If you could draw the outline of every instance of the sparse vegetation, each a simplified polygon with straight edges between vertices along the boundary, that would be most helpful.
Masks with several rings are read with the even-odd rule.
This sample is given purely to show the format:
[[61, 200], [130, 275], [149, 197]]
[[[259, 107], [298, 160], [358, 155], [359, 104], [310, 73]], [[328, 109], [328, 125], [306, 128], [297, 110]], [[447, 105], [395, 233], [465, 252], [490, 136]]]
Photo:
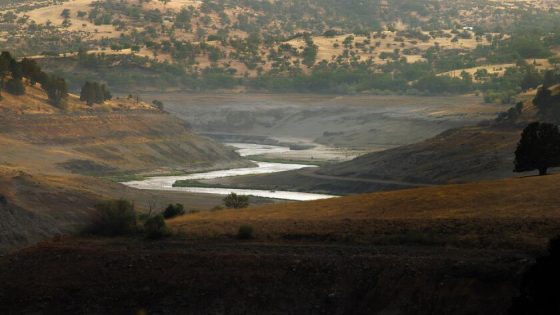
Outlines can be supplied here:
[[182, 204], [176, 203], [178, 204], [169, 204], [166, 208], [163, 213], [163, 217], [166, 219], [170, 219], [185, 214], [184, 206]]
[[147, 238], [152, 239], [159, 239], [170, 236], [171, 232], [167, 226], [163, 215], [160, 214], [149, 217], [144, 223], [143, 227]]
[[237, 195], [236, 193], [232, 193], [223, 199], [225, 207], [228, 208], [239, 209], [243, 208], [247, 208], [249, 205], [249, 196], [241, 195]]
[[87, 233], [106, 236], [114, 236], [130, 234], [136, 230], [136, 211], [133, 203], [127, 200], [120, 199], [118, 200], [111, 200], [100, 203], [95, 206], [95, 211], [91, 223], [86, 229]]

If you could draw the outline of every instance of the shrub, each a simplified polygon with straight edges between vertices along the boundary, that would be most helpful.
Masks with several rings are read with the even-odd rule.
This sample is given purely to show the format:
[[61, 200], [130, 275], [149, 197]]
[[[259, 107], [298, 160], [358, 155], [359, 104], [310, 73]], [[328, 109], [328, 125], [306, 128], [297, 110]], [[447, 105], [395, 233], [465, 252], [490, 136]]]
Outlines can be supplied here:
[[244, 240], [251, 239], [254, 237], [253, 234], [254, 230], [252, 226], [248, 225], [241, 225], [238, 231], [237, 237], [240, 239]]
[[108, 236], [124, 235], [133, 232], [136, 227], [136, 214], [133, 203], [127, 200], [121, 199], [119, 200], [112, 200], [101, 203], [95, 206], [96, 211], [91, 224], [88, 230], [89, 233]]
[[169, 204], [167, 208], [164, 210], [163, 215], [164, 218], [167, 219], [173, 218], [180, 215], [184, 215], [186, 213], [182, 204], [176, 203], [178, 204], [172, 205], [174, 204]]
[[25, 93], [25, 88], [22, 81], [17, 79], [11, 79], [6, 82], [5, 87], [6, 91], [11, 94], [16, 95], [24, 95]]
[[232, 193], [223, 199], [224, 203], [227, 208], [235, 208], [233, 209], [247, 208], [249, 205], [249, 196], [243, 195], [238, 195], [234, 193]]
[[171, 234], [166, 224], [163, 216], [160, 213], [159, 215], [153, 216], [146, 220], [144, 224], [144, 230], [148, 239], [158, 239], [169, 236]]

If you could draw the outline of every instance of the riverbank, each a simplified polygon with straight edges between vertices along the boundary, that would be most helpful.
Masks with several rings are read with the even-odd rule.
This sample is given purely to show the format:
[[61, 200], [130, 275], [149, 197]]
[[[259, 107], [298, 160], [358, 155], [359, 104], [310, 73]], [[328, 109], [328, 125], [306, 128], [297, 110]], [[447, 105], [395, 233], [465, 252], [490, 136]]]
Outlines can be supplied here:
[[[240, 168], [216, 171], [197, 173], [187, 175], [150, 177], [139, 180], [123, 182], [125, 186], [143, 190], [175, 191], [180, 192], [207, 194], [227, 195], [233, 193], [258, 197], [287, 200], [302, 201], [325, 199], [336, 197], [335, 195], [321, 194], [298, 191], [270, 190], [272, 189], [260, 190], [257, 189], [228, 187], [220, 183], [219, 180], [247, 175], [269, 174], [316, 167], [316, 165], [277, 163], [250, 161], [256, 164], [256, 167]], [[291, 151], [289, 147], [274, 146], [268, 145], [229, 143], [241, 156], [248, 157], [255, 155], [261, 155], [268, 152], [278, 153]], [[218, 180], [215, 185], [206, 185], [196, 184], [201, 180]]]

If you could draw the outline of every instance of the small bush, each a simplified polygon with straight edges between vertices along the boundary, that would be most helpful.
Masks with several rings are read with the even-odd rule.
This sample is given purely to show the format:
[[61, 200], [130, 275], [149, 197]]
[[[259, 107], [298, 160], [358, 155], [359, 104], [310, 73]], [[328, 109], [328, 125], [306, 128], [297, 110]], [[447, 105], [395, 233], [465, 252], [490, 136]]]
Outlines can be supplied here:
[[232, 193], [223, 199], [224, 203], [227, 208], [235, 208], [233, 209], [247, 208], [249, 205], [249, 196], [243, 195], [238, 195], [234, 193]]
[[237, 237], [242, 240], [253, 239], [254, 236], [253, 235], [254, 230], [252, 226], [248, 225], [241, 225], [238, 231]]
[[144, 224], [144, 232], [146, 233], [146, 237], [150, 239], [158, 239], [169, 236], [171, 234], [166, 224], [163, 216], [161, 214], [148, 218]]
[[174, 205], [173, 204], [169, 204], [167, 208], [164, 210], [163, 215], [164, 218], [167, 219], [173, 218], [177, 216], [184, 215], [185, 213], [184, 206], [181, 204], [178, 203]]
[[118, 200], [111, 200], [95, 205], [96, 212], [94, 214], [92, 222], [87, 231], [88, 232], [93, 234], [109, 236], [123, 235], [135, 231], [136, 227], [136, 214], [133, 203], [127, 200], [122, 199]]
[[6, 82], [5, 87], [6, 91], [11, 94], [16, 95], [24, 95], [25, 93], [25, 88], [21, 79], [11, 79]]

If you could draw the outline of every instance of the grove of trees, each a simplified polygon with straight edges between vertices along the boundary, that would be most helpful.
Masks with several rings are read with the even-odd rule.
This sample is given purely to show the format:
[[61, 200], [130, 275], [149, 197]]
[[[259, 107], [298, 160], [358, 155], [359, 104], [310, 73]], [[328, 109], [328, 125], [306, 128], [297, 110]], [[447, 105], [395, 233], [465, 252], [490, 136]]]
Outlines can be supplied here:
[[51, 104], [58, 107], [62, 107], [68, 94], [66, 81], [62, 78], [48, 74], [42, 71], [40, 66], [33, 59], [24, 58], [18, 62], [9, 52], [5, 51], [0, 54], [0, 90], [4, 89], [9, 93], [15, 95], [25, 95], [25, 87], [23, 79], [26, 79], [29, 85], [40, 84], [42, 89], [47, 93], [48, 99]]
[[105, 84], [101, 84], [97, 82], [91, 82], [87, 81], [83, 86], [80, 93], [80, 100], [86, 102], [90, 107], [94, 104], [102, 104], [103, 102], [112, 98], [110, 91], [106, 88]]

